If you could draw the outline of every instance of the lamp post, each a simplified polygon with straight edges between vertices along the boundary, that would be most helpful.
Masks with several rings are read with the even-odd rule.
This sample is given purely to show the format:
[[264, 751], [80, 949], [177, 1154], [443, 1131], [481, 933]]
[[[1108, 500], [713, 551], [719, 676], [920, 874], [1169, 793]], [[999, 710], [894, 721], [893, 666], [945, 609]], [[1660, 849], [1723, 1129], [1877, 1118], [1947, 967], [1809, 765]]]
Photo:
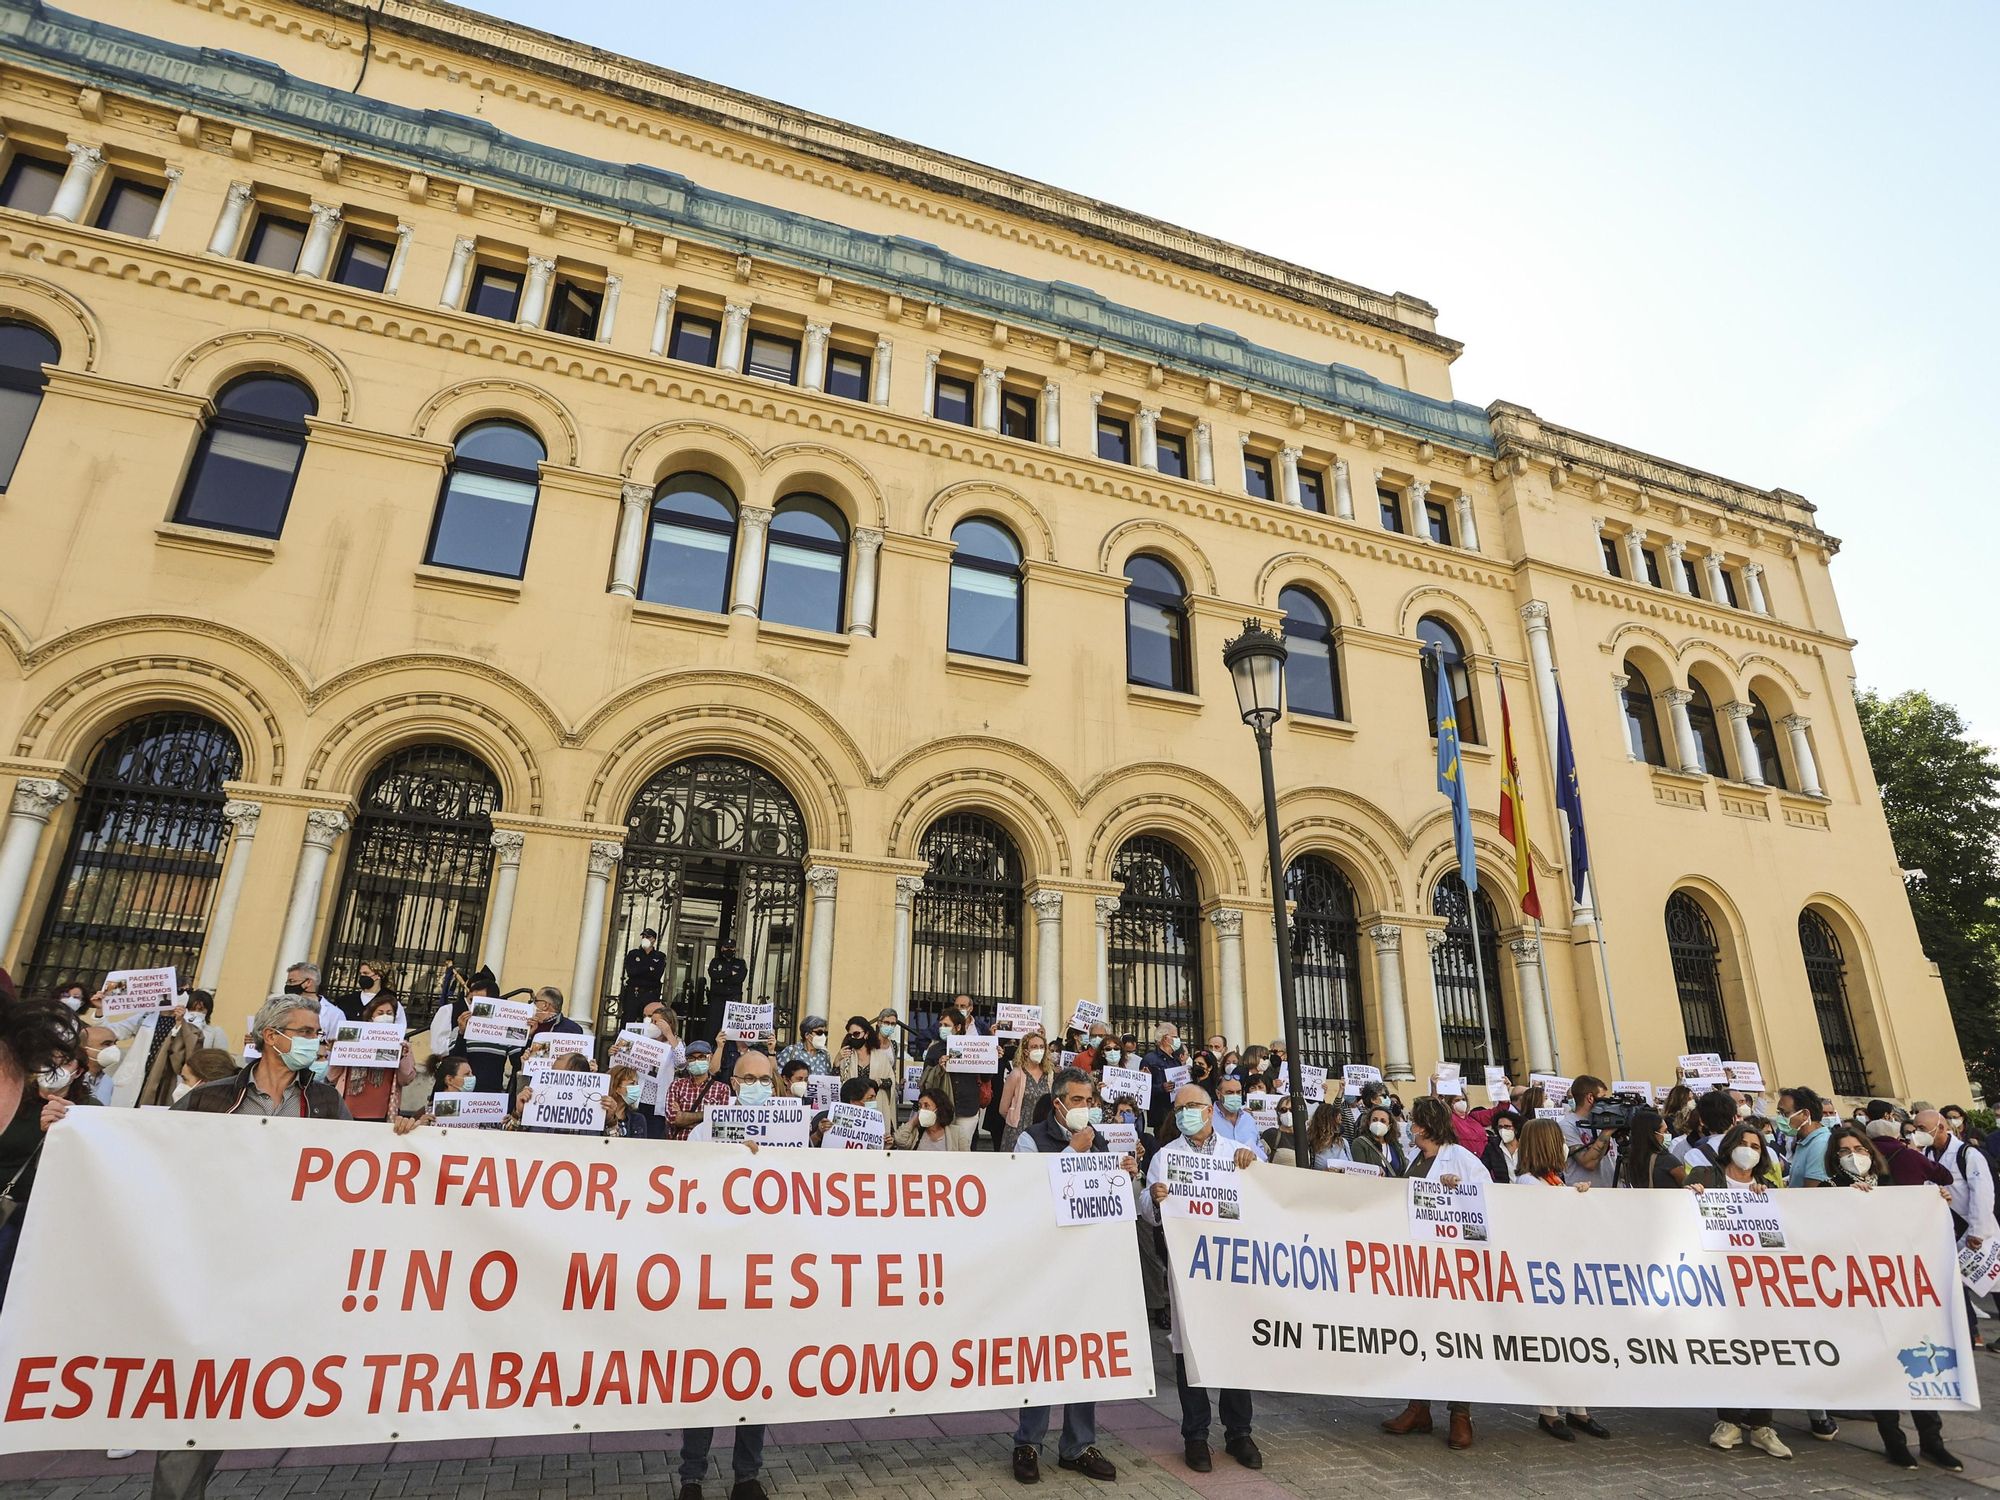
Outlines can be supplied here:
[[1245, 621], [1243, 633], [1225, 645], [1223, 659], [1231, 675], [1243, 720], [1252, 727], [1259, 751], [1283, 1023], [1286, 1042], [1295, 1165], [1311, 1170], [1313, 1165], [1307, 1144], [1307, 1118], [1303, 1087], [1303, 1059], [1294, 981], [1272, 754], [1272, 727], [1283, 714], [1284, 669], [1287, 653], [1283, 640], [1254, 619]]

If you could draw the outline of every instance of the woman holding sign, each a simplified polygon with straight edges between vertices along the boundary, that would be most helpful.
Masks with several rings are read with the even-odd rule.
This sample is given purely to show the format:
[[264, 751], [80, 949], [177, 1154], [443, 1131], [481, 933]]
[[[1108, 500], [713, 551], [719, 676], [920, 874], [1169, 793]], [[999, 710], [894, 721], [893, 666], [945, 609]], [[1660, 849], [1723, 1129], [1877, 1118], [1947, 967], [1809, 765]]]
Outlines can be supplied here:
[[603, 1100], [605, 1124], [602, 1134], [607, 1138], [647, 1138], [649, 1132], [646, 1118], [639, 1110], [643, 1089], [638, 1070], [630, 1066], [620, 1066], [612, 1069], [609, 1075], [609, 1088]]
[[[325, 1080], [340, 1091], [354, 1120], [380, 1122], [399, 1112], [401, 1090], [415, 1079], [416, 1069], [410, 1047], [406, 1041], [401, 1044], [399, 1060], [395, 1067], [332, 1066]], [[392, 996], [380, 995], [364, 1006], [360, 1019], [363, 1024], [395, 1026], [398, 1007]]]

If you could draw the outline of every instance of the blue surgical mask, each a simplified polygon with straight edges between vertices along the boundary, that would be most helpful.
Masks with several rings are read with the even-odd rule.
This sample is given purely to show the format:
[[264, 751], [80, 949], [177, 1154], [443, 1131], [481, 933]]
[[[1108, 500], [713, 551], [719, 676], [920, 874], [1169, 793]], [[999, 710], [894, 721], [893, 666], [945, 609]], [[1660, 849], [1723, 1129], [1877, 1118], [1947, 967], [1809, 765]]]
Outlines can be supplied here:
[[738, 1088], [738, 1098], [740, 1103], [747, 1105], [754, 1105], [766, 1102], [772, 1097], [772, 1085], [767, 1081], [758, 1080], [744, 1082]]
[[1243, 1107], [1243, 1099], [1241, 1095], [1222, 1096], [1221, 1102], [1225, 1111], [1232, 1115], [1239, 1113]]
[[314, 1082], [323, 1082], [329, 1070], [329, 1065], [325, 1060], [315, 1059], [310, 1065], [310, 1072]]
[[1101, 1124], [1103, 1120], [1103, 1111], [1101, 1107], [1093, 1105], [1088, 1110], [1089, 1123], [1094, 1126]]
[[282, 1055], [287, 1066], [296, 1071], [303, 1071], [312, 1067], [319, 1057], [320, 1041], [319, 1037], [307, 1038], [287, 1036], [287, 1043]]
[[699, 1057], [689, 1060], [686, 1066], [688, 1073], [692, 1076], [699, 1077], [706, 1074], [710, 1067], [710, 1060], [704, 1057]]
[[1183, 1136], [1192, 1137], [1200, 1134], [1204, 1123], [1203, 1109], [1199, 1105], [1180, 1108], [1176, 1113], [1176, 1123]]
[[477, 1086], [477, 1079], [475, 1074], [468, 1072], [460, 1080], [456, 1086], [458, 1090], [468, 1092], [476, 1090]]
[[629, 1107], [637, 1107], [640, 1103], [644, 1086], [636, 1082], [627, 1085], [623, 1092], [625, 1104]]

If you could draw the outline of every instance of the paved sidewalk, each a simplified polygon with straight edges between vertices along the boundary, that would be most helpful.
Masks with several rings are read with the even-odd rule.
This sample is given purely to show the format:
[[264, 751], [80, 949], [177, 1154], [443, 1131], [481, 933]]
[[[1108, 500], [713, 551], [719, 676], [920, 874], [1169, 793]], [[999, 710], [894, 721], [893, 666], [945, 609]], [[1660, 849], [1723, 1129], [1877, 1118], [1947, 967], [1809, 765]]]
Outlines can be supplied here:
[[[1743, 1448], [1727, 1454], [1706, 1447], [1707, 1411], [1598, 1411], [1615, 1438], [1561, 1445], [1537, 1431], [1531, 1409], [1475, 1406], [1476, 1447], [1463, 1455], [1445, 1449], [1442, 1405], [1435, 1436], [1393, 1439], [1376, 1428], [1402, 1401], [1257, 1395], [1255, 1424], [1266, 1467], [1253, 1474], [1216, 1448], [1214, 1473], [1195, 1475], [1183, 1463], [1170, 1355], [1161, 1336], [1154, 1345], [1160, 1397], [1100, 1408], [1100, 1446], [1120, 1467], [1116, 1485], [1101, 1486], [1055, 1467], [1057, 1416], [1044, 1449], [1042, 1484], [1028, 1492], [1010, 1477], [1012, 1414], [992, 1412], [773, 1426], [764, 1481], [774, 1500], [1027, 1500], [1112, 1500], [1393, 1500], [1401, 1495], [1573, 1499], [1582, 1488], [1626, 1500], [1708, 1495], [1955, 1497], [2000, 1491], [2000, 1405], [1990, 1393], [1982, 1413], [1946, 1416], [1946, 1442], [1968, 1466], [1961, 1476], [1926, 1467], [1910, 1475], [1885, 1465], [1872, 1421], [1844, 1419], [1836, 1441], [1815, 1441], [1797, 1412], [1780, 1412], [1778, 1430], [1798, 1456], [1787, 1464]], [[264, 1500], [308, 1495], [333, 1500], [674, 1500], [678, 1433], [630, 1433], [231, 1453], [209, 1488], [211, 1496]], [[0, 1457], [0, 1500], [139, 1500], [149, 1492], [151, 1455], [115, 1462], [96, 1452]], [[719, 1431], [707, 1485], [708, 1500], [727, 1500], [728, 1434]], [[2000, 1358], [1980, 1357], [1980, 1374], [2000, 1388]]]

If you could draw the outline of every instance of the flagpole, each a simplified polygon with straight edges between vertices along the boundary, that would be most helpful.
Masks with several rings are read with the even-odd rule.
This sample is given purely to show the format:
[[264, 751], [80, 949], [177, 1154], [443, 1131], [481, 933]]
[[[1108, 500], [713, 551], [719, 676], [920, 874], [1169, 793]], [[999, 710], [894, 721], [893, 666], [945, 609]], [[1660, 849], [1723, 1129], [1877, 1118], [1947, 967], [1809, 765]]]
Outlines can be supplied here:
[[[1625, 1075], [1621, 1038], [1611, 977], [1609, 972], [1607, 947], [1601, 912], [1602, 892], [1593, 892], [1597, 899], [1591, 903], [1592, 920], [1595, 928], [1600, 972], [1605, 990], [1607, 1009], [1613, 1036], [1615, 1061], [1620, 1077]], [[1584, 867], [1587, 872], [1594, 871], [1594, 861], [1590, 855], [1587, 829], [1579, 819], [1571, 831], [1582, 842], [1584, 849]], [[1555, 677], [1560, 695], [1560, 670], [1552, 668], [1551, 675]]]
[[1552, 1000], [1539, 918], [1531, 918], [1546, 1026], [1548, 1032], [1552, 1066], [1558, 1076], [1562, 1076], [1558, 1043], [1553, 1019]]
[[1487, 1066], [1495, 1066], [1492, 1032], [1483, 968], [1483, 961], [1476, 909], [1476, 887], [1466, 878], [1466, 872], [1461, 867], [1461, 880], [1466, 892], [1468, 915], [1484, 1038], [1485, 1061]]

